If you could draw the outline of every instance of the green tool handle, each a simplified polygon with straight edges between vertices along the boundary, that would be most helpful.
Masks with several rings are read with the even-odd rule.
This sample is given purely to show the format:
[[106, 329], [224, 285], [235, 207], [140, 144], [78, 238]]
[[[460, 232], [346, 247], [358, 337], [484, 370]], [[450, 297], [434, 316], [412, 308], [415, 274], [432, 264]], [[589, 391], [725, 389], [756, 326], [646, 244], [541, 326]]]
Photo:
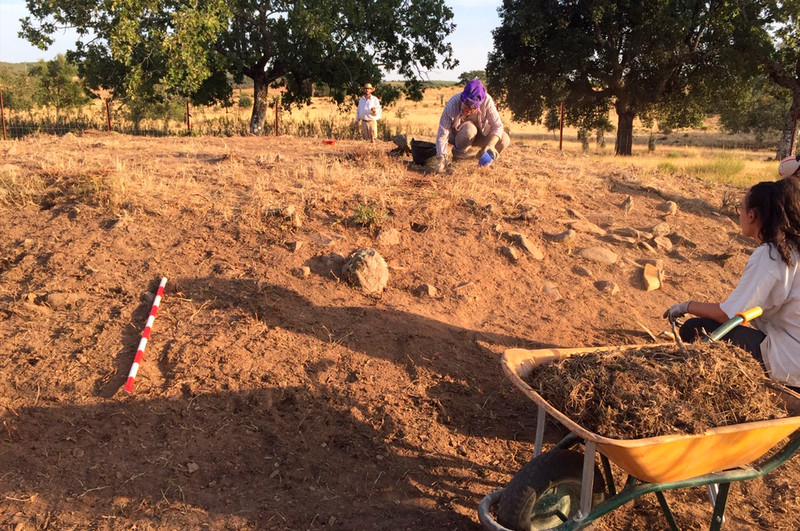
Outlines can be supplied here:
[[736, 327], [746, 323], [762, 314], [762, 310], [760, 307], [756, 306], [744, 312], [737, 313], [732, 319], [723, 324], [707, 337], [706, 342], [713, 342], [718, 340], [724, 336]]

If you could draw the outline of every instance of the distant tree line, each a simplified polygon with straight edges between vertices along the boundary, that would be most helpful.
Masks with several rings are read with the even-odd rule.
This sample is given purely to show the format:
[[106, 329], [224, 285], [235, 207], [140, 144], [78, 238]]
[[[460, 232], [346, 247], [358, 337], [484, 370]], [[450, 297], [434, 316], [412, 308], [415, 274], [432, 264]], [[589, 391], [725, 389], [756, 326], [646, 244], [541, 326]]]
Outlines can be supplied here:
[[59, 54], [55, 59], [46, 62], [42, 60], [32, 66], [14, 69], [0, 67], [0, 90], [2, 90], [4, 107], [10, 111], [30, 114], [37, 107], [48, 107], [55, 110], [57, 120], [67, 113], [88, 103], [90, 98], [84, 89], [83, 83], [77, 78], [77, 66], [69, 63], [63, 55]]

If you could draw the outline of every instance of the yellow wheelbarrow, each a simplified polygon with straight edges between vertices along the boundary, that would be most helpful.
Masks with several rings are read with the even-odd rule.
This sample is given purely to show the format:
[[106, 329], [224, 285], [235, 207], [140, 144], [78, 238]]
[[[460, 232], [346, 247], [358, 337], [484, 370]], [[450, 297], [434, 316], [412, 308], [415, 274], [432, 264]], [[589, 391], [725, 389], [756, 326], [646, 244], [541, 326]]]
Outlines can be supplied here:
[[[655, 493], [672, 531], [680, 531], [662, 492], [687, 487], [708, 485], [713, 509], [710, 531], [721, 529], [730, 483], [763, 476], [787, 461], [800, 447], [800, 416], [719, 427], [694, 435], [669, 435], [638, 439], [610, 439], [586, 430], [547, 402], [524, 381], [534, 367], [575, 355], [621, 349], [635, 349], [639, 346], [537, 350], [509, 349], [502, 356], [502, 365], [506, 374], [517, 387], [537, 404], [538, 412], [533, 459], [518, 471], [506, 487], [488, 494], [479, 505], [478, 511], [481, 524], [489, 531], [551, 530], [566, 531], [581, 529], [600, 517], [647, 493]], [[546, 415], [549, 414], [572, 432], [547, 452], [542, 452]], [[748, 316], [743, 314], [726, 323], [709, 337], [716, 339], [747, 320]], [[618, 492], [611, 471], [611, 461], [629, 475], [625, 483]], [[776, 386], [787, 403], [800, 403], [800, 395], [780, 386]], [[788, 442], [768, 459], [757, 465], [753, 464], [789, 435]], [[582, 454], [575, 449], [582, 443], [585, 449]], [[602, 473], [595, 457], [599, 452]]]

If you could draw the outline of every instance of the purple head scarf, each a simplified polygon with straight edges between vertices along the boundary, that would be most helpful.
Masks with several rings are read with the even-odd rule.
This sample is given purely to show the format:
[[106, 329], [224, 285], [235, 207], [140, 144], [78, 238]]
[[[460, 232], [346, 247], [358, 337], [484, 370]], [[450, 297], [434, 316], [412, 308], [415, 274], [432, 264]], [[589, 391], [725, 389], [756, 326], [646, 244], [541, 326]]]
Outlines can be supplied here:
[[484, 86], [480, 80], [475, 79], [467, 83], [461, 95], [461, 101], [468, 104], [474, 108], [476, 108], [483, 102], [486, 97], [486, 92]]

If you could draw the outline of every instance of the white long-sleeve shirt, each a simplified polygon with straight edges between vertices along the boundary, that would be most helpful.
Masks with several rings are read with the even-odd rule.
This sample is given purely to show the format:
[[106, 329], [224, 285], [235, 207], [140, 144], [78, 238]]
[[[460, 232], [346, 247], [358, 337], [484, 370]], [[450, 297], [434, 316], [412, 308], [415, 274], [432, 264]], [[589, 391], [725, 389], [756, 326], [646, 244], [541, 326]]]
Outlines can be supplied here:
[[[458, 131], [462, 127], [461, 93], [458, 93], [449, 99], [441, 116], [436, 140], [437, 156], [441, 157], [445, 154], [450, 133]], [[478, 132], [485, 137], [496, 136], [501, 139], [504, 131], [504, 127], [492, 98], [487, 94], [485, 100], [478, 106], [476, 114]]]
[[[380, 119], [382, 111], [380, 103], [377, 97], [371, 94], [368, 98], [364, 96], [361, 97], [358, 104], [356, 122], [361, 120], [370, 121], [376, 121]], [[376, 108], [376, 115], [371, 113], [372, 108]]]
[[800, 263], [800, 253], [792, 251], [793, 266], [788, 266], [782, 260], [776, 248], [770, 244], [763, 244], [756, 248], [748, 260], [742, 275], [736, 287], [727, 300], [720, 304], [721, 308], [730, 319], [738, 312], [742, 312], [759, 305], [763, 311], [761, 316], [752, 320], [752, 324], [767, 335], [760, 345], [763, 359], [771, 378], [792, 386], [800, 386]]

